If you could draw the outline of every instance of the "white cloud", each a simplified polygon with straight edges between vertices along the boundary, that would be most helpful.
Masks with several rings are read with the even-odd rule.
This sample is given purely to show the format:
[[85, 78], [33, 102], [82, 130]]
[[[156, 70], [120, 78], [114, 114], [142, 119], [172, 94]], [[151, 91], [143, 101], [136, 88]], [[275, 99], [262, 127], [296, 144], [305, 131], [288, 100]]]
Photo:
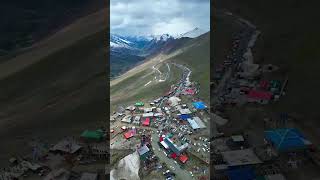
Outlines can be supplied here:
[[111, 0], [110, 8], [111, 18], [111, 32], [126, 35], [140, 35], [161, 34], [165, 33], [174, 34], [181, 34], [195, 27], [198, 27], [209, 31], [210, 27], [210, 0], [135, 0]]
[[152, 34], [164, 34], [169, 33], [167, 34], [177, 35], [190, 30], [195, 26], [191, 24], [185, 19], [181, 18], [175, 18], [170, 21], [166, 23], [167, 22], [161, 22], [154, 25], [153, 24], [152, 30]]

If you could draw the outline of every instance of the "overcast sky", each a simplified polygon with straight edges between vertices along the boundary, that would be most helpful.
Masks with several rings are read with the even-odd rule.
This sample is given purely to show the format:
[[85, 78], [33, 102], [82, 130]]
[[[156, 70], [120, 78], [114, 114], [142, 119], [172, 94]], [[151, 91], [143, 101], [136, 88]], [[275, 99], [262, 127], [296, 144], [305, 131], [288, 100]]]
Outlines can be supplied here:
[[111, 33], [114, 33], [122, 35], [158, 35], [167, 33], [174, 35], [186, 32], [196, 27], [209, 31], [210, 29], [210, 0], [110, 0], [111, 25]]

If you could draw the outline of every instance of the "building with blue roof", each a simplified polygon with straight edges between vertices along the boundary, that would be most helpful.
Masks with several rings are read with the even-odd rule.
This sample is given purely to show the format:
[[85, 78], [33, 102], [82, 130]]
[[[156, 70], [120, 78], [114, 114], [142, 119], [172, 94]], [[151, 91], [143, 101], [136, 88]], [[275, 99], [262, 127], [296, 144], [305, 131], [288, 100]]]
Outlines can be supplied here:
[[202, 102], [194, 102], [192, 103], [195, 108], [201, 110], [206, 109], [207, 108], [205, 104]]
[[227, 169], [226, 175], [227, 175], [229, 180], [255, 180], [256, 178], [256, 177], [255, 173], [252, 167], [243, 167], [239, 168], [232, 168], [228, 170]]
[[276, 129], [265, 131], [265, 139], [273, 145], [278, 151], [283, 152], [295, 150], [303, 149], [312, 144], [311, 142], [306, 139], [300, 131], [294, 128], [283, 128], [279, 129]]
[[178, 116], [180, 117], [179, 118], [183, 120], [186, 120], [192, 117], [188, 114], [182, 114]]

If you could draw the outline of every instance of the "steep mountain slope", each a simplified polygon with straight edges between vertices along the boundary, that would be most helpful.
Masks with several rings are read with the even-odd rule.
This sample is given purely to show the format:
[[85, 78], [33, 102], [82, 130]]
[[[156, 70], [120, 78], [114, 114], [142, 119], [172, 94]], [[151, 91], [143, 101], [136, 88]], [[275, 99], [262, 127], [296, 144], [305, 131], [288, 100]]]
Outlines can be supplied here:
[[105, 8], [107, 4], [102, 1], [96, 0], [89, 1], [85, 0], [71, 1], [73, 0], [58, 0], [54, 1], [50, 0], [31, 0], [27, 1], [9, 0], [2, 0], [0, 3], [0, 19], [2, 23], [0, 25], [0, 31], [1, 35], [0, 40], [0, 55], [6, 55], [21, 48], [27, 47], [52, 34], [67, 25], [73, 22], [74, 20], [92, 13], [100, 9]]
[[141, 52], [142, 47], [147, 43], [148, 43], [148, 40], [143, 38], [135, 37], [128, 37], [122, 36], [115, 34], [111, 34], [110, 37], [110, 67], [111, 65], [110, 72], [110, 77], [112, 78], [116, 77], [125, 72], [136, 65], [144, 59]]
[[123, 49], [123, 51], [119, 50], [120, 51], [110, 51], [110, 68], [111, 66], [110, 77], [113, 78], [114, 78], [122, 74], [135, 66], [139, 63], [145, 58], [140, 56], [139, 56], [129, 53], [131, 52], [125, 51], [127, 49]]
[[[49, 143], [54, 143], [65, 136], [76, 136], [81, 133], [84, 129], [96, 128], [105, 124], [105, 117], [106, 109], [109, 105], [106, 100], [107, 79], [106, 78], [106, 45], [104, 41], [107, 29], [105, 27], [108, 22], [104, 21], [94, 24], [88, 28], [81, 28], [81, 24], [87, 26], [87, 21], [77, 21], [75, 24], [67, 27], [57, 36], [52, 36], [50, 41], [41, 42], [38, 46], [21, 55], [20, 59], [33, 61], [25, 67], [24, 61], [17, 61], [13, 64], [7, 64], [7, 68], [16, 70], [9, 73], [1, 71], [0, 88], [0, 140], [2, 143], [0, 150], [0, 167], [6, 167], [9, 157], [16, 155], [25, 155], [31, 153], [31, 148], [28, 143], [33, 139], [37, 139], [44, 140]], [[89, 16], [89, 22], [95, 22], [98, 16]], [[15, 67], [22, 63], [23, 65], [20, 70]], [[55, 48], [58, 43], [60, 48], [57, 48], [53, 51], [47, 51]], [[71, 33], [73, 41], [68, 42]], [[102, 13], [99, 17], [104, 18], [106, 14]], [[38, 59], [34, 61], [32, 57]], [[35, 55], [30, 57], [29, 54]]]
[[208, 32], [204, 30], [196, 27], [196, 28], [193, 29], [185, 33], [184, 33], [177, 37], [178, 38], [186, 37], [193, 38], [199, 37], [201, 35], [206, 33]]

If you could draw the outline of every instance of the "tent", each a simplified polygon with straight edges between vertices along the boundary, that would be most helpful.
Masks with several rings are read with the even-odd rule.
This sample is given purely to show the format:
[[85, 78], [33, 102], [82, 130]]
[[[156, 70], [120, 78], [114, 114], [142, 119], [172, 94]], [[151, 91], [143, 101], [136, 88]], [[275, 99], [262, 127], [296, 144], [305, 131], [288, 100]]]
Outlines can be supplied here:
[[267, 131], [265, 131], [265, 137], [267, 141], [271, 142], [278, 151], [287, 151], [306, 148], [306, 146], [313, 144], [305, 138], [301, 133], [301, 132], [294, 128], [282, 128], [280, 129], [275, 129]]
[[202, 102], [196, 102], [192, 103], [193, 105], [196, 109], [200, 109], [201, 110], [206, 109], [206, 107], [204, 103]]
[[149, 126], [150, 124], [150, 118], [146, 118], [144, 122], [141, 124], [144, 126]]
[[186, 163], [186, 162], [188, 159], [189, 158], [185, 155], [181, 155], [180, 154], [179, 159], [183, 164]]
[[188, 109], [179, 109], [179, 112], [182, 114], [191, 114], [192, 112]]
[[249, 167], [242, 167], [240, 168], [232, 168], [228, 170], [227, 169], [227, 173], [226, 171], [229, 180], [254, 180], [256, 178], [253, 168]]
[[185, 92], [185, 94], [192, 95], [196, 94], [195, 93], [195, 90], [193, 89], [186, 89]]
[[81, 137], [88, 139], [101, 140], [102, 140], [102, 139], [104, 135], [103, 131], [99, 129], [99, 130], [94, 131], [90, 131], [88, 130], [84, 131], [81, 135]]
[[169, 98], [168, 101], [171, 106], [177, 106], [181, 100], [180, 98], [173, 96]]
[[142, 102], [137, 102], [136, 101], [135, 106], [144, 106], [144, 103]]
[[183, 120], [186, 120], [192, 117], [188, 114], [182, 114], [178, 116], [180, 117], [179, 118]]

